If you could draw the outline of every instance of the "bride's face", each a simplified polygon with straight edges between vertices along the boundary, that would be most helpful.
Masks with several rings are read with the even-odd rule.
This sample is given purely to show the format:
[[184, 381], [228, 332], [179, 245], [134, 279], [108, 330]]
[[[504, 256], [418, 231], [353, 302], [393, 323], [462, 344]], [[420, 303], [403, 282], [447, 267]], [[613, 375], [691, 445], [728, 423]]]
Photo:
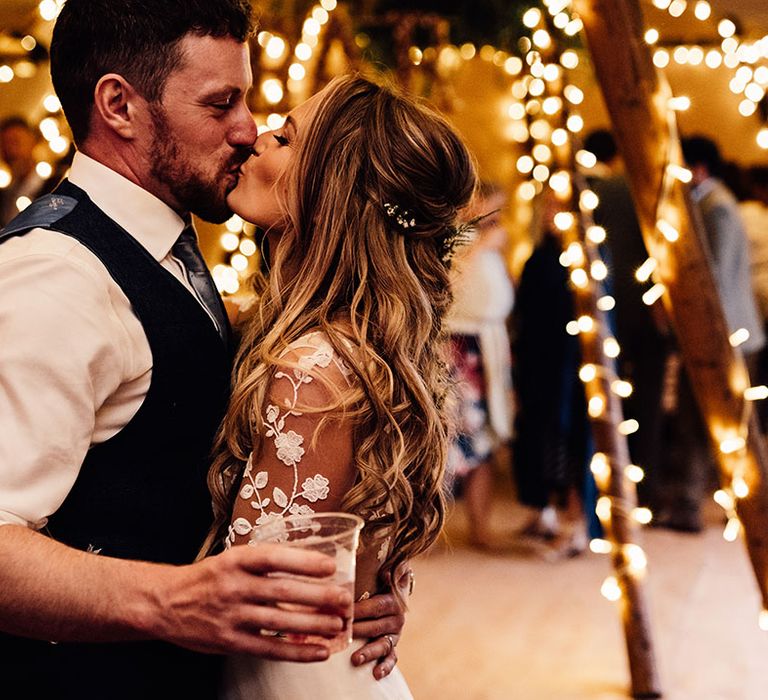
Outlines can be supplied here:
[[302, 138], [303, 130], [310, 122], [321, 101], [321, 92], [289, 112], [282, 127], [259, 135], [253, 147], [253, 155], [243, 164], [237, 186], [228, 195], [227, 202], [232, 211], [244, 219], [264, 229], [278, 226], [282, 218], [280, 199], [286, 193], [277, 191], [286, 183], [280, 177], [295, 161]]

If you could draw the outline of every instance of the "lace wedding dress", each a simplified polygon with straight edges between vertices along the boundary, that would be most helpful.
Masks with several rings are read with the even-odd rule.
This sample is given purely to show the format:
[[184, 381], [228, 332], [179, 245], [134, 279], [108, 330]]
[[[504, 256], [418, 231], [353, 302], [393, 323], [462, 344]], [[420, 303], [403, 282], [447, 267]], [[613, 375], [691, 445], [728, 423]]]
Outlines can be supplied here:
[[[324, 334], [315, 331], [292, 343], [282, 354], [287, 366], [274, 374], [264, 414], [265, 440], [261, 455], [250, 455], [244, 471], [227, 538], [227, 547], [249, 543], [249, 536], [253, 529], [282, 519], [286, 516], [338, 510], [355, 477], [351, 426], [342, 422], [323, 422], [322, 408], [334, 403], [339, 390], [348, 390], [355, 381], [354, 375], [335, 352]], [[412, 695], [398, 668], [381, 681], [372, 677], [374, 662], [355, 668], [351, 662], [352, 654], [363, 644], [356, 639], [349, 649], [334, 654], [324, 662], [308, 664], [268, 660], [242, 655], [227, 659], [221, 700], [412, 700]], [[386, 556], [389, 541], [367, 542], [363, 539], [358, 555], [357, 596], [367, 598], [374, 586], [378, 565]]]

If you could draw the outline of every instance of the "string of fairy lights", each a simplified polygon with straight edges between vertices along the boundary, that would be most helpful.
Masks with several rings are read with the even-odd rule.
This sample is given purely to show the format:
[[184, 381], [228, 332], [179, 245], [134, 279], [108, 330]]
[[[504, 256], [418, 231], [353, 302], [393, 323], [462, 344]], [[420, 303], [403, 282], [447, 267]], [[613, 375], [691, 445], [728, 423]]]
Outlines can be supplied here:
[[[729, 89], [736, 95], [742, 96], [738, 106], [738, 113], [746, 119], [757, 114], [759, 105], [765, 98], [768, 87], [768, 35], [751, 42], [739, 37], [737, 24], [729, 17], [714, 18], [711, 4], [706, 0], [698, 0], [694, 3], [683, 0], [652, 0], [652, 4], [658, 9], [669, 13], [671, 17], [678, 18], [692, 12], [693, 16], [702, 23], [714, 22], [720, 40], [719, 47], [704, 47], [697, 45], [681, 45], [671, 48], [655, 48], [653, 55], [653, 61], [657, 68], [664, 69], [673, 61], [681, 65], [704, 66], [716, 70], [722, 66], [733, 71], [733, 76], [729, 83]], [[768, 149], [768, 126], [764, 110], [762, 123], [755, 136], [756, 144], [763, 149]], [[645, 41], [650, 45], [656, 45], [662, 38], [657, 28], [649, 28], [645, 33]]]
[[[632, 384], [616, 375], [615, 362], [622, 350], [610, 331], [605, 315], [615, 307], [615, 299], [603, 290], [609, 272], [598, 247], [606, 241], [607, 231], [594, 223], [592, 214], [600, 199], [587, 185], [581, 172], [596, 165], [596, 156], [581, 147], [580, 133], [585, 125], [578, 107], [584, 102], [584, 92], [572, 81], [580, 58], [574, 50], [561, 48], [556, 31], [569, 38], [582, 30], [581, 20], [571, 12], [568, 0], [544, 0], [545, 10], [533, 6], [523, 14], [523, 23], [531, 32], [530, 39], [523, 40], [523, 71], [510, 88], [515, 101], [509, 108], [513, 137], [528, 147], [516, 162], [518, 173], [525, 178], [517, 187], [519, 200], [529, 201], [549, 190], [560, 205], [552, 223], [564, 238], [560, 263], [568, 269], [579, 316], [567, 324], [566, 331], [571, 335], [584, 335], [583, 351], [588, 360], [579, 368], [579, 377], [584, 385], [590, 420], [611, 423], [619, 435], [626, 436], [639, 429], [635, 418], [614, 422], [611, 402], [630, 396], [633, 390]], [[631, 541], [618, 542], [611, 526], [613, 518], [621, 515], [640, 525], [650, 522], [652, 515], [649, 509], [637, 507], [634, 487], [644, 476], [642, 468], [633, 464], [613, 464], [605, 452], [595, 452], [590, 467], [601, 494], [596, 503], [596, 511], [608, 538], [595, 538], [589, 543], [592, 552], [613, 555], [614, 573], [604, 580], [600, 591], [608, 600], [617, 601], [624, 595], [620, 579], [627, 576], [642, 578], [647, 566], [647, 558], [641, 546]], [[620, 497], [610, 489], [611, 479], [627, 479], [619, 490]]]

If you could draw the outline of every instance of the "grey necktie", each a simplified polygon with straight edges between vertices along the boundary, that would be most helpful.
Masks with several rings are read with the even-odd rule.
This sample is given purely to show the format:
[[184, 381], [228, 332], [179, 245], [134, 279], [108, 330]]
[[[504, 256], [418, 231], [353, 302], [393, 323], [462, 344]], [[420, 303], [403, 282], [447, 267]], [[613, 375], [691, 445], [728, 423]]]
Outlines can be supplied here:
[[172, 249], [172, 254], [183, 263], [189, 281], [201, 303], [208, 309], [214, 320], [218, 331], [223, 340], [227, 341], [228, 331], [228, 324], [223, 304], [197, 244], [197, 237], [193, 227], [189, 224], [183, 231]]

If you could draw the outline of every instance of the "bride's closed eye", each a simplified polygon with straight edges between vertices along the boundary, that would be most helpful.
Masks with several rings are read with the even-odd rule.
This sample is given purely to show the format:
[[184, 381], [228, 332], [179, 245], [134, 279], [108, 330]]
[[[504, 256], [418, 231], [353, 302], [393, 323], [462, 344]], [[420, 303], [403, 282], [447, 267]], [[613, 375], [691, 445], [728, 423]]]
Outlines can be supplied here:
[[273, 134], [273, 136], [280, 146], [284, 146], [288, 145], [289, 141], [288, 140], [285, 136], [277, 134]]

